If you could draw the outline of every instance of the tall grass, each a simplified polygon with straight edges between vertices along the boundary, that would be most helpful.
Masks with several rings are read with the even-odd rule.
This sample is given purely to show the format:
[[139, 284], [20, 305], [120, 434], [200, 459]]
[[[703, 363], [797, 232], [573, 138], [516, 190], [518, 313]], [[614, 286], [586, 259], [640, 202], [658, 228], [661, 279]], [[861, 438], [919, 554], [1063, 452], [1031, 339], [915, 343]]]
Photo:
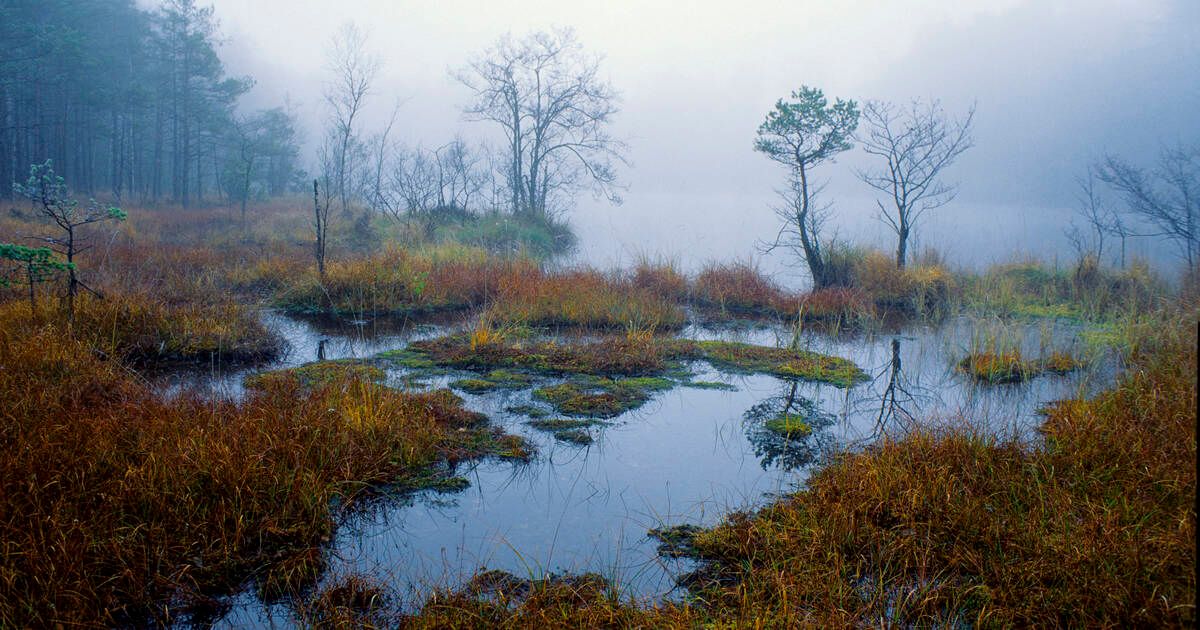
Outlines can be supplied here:
[[43, 304], [34, 312], [25, 301], [0, 302], [0, 323], [14, 335], [35, 335], [44, 330], [54, 330], [57, 334], [80, 344], [87, 352], [137, 365], [156, 367], [173, 364], [216, 360], [227, 363], [251, 363], [269, 360], [281, 352], [282, 342], [262, 325], [252, 309], [227, 301], [211, 303], [193, 302], [169, 303], [149, 294], [109, 294], [106, 300], [87, 295], [77, 298], [73, 322], [68, 322], [54, 304]]
[[615, 274], [604, 274], [588, 268], [548, 274], [525, 274], [506, 277], [487, 313], [497, 319], [537, 326], [579, 325], [597, 328], [618, 329], [678, 329], [686, 323], [686, 316], [678, 303], [647, 288], [641, 288], [625, 277]]
[[1034, 259], [997, 265], [980, 274], [964, 274], [960, 276], [962, 305], [966, 308], [981, 313], [1039, 317], [1064, 317], [1101, 321], [1119, 317], [1123, 314], [1144, 312], [1155, 309], [1171, 294], [1168, 287], [1145, 263], [1136, 261], [1124, 270], [1101, 267], [1093, 257], [1086, 257], [1069, 268], [1052, 267]]
[[267, 379], [240, 404], [185, 395], [164, 400], [116, 362], [102, 359], [53, 324], [19, 329], [0, 327], [0, 493], [0, 627], [96, 626], [170, 620], [180, 607], [208, 602], [211, 596], [234, 590], [251, 577], [263, 588], [298, 588], [315, 577], [322, 567], [320, 545], [329, 540], [339, 515], [380, 484], [421, 485], [458, 460], [493, 453], [521, 454], [520, 443], [492, 429], [448, 392], [413, 394], [388, 389], [350, 373], [312, 386], [297, 378]]

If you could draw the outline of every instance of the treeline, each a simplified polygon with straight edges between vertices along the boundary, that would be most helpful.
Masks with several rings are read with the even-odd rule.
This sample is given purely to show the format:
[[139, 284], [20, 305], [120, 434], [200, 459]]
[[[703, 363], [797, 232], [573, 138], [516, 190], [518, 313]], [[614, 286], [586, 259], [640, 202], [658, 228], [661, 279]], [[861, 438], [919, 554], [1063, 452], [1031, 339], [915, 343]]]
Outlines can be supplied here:
[[216, 24], [212, 8], [199, 8], [193, 0], [164, 0], [152, 10], [141, 10], [132, 0], [0, 0], [0, 167], [0, 182], [24, 181], [31, 165], [52, 160], [56, 170], [82, 192], [148, 202], [168, 201], [187, 206], [209, 201], [232, 203], [283, 193], [300, 182], [298, 134], [294, 116], [283, 106], [247, 114], [238, 112], [238, 99], [253, 86], [252, 78], [227, 76], [216, 50]]

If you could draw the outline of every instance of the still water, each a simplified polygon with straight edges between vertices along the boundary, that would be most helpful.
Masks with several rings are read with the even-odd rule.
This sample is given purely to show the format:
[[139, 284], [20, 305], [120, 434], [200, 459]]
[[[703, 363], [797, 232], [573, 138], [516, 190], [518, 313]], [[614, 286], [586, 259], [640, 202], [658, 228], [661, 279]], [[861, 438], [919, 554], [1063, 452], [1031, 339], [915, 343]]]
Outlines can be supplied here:
[[[689, 569], [689, 561], [660, 558], [647, 529], [684, 523], [711, 525], [733, 510], [751, 510], [801, 485], [814, 466], [832, 451], [861, 448], [883, 434], [901, 432], [917, 423], [971, 423], [1015, 439], [1035, 440], [1039, 408], [1049, 401], [1095, 390], [1111, 381], [1117, 369], [1112, 355], [1094, 355], [1088, 369], [1063, 377], [1041, 377], [1023, 385], [979, 386], [955, 371], [954, 364], [971, 346], [972, 333], [981, 323], [958, 317], [938, 327], [920, 326], [900, 330], [836, 335], [816, 331], [804, 332], [802, 342], [811, 349], [852, 359], [873, 379], [848, 390], [828, 385], [790, 382], [768, 376], [739, 376], [719, 373], [705, 364], [695, 364], [696, 379], [728, 383], [734, 390], [677, 388], [657, 394], [647, 405], [629, 412], [594, 433], [596, 441], [588, 447], [559, 442], [503, 409], [530, 401], [529, 390], [463, 394], [469, 406], [535, 443], [538, 455], [528, 465], [486, 460], [457, 470], [472, 483], [460, 494], [421, 493], [383, 502], [343, 524], [328, 549], [330, 569], [325, 579], [351, 570], [386, 577], [414, 607], [433, 587], [458, 585], [481, 567], [508, 570], [520, 576], [539, 577], [549, 572], [598, 572], [615, 580], [627, 594], [646, 599], [676, 598], [675, 578]], [[291, 352], [273, 368], [299, 365], [316, 359], [367, 358], [417, 339], [447, 333], [463, 322], [384, 326], [376, 321], [325, 325], [267, 312], [264, 321], [288, 341]], [[810, 400], [820, 412], [811, 436], [784, 440], [748, 414], [755, 407], [788, 401]], [[231, 610], [217, 625], [233, 627], [290, 625], [286, 608], [262, 604], [250, 588], [233, 601]], [[1014, 334], [1032, 357], [1047, 346], [1083, 352], [1077, 326], [1061, 323], [1028, 324]], [[791, 332], [769, 324], [688, 328], [682, 335], [772, 345], [788, 342]], [[246, 372], [211, 369], [205, 374], [179, 374], [164, 385], [168, 391], [200, 385], [215, 395], [239, 397]], [[398, 369], [388, 374], [398, 384], [404, 373]], [[453, 376], [430, 384], [443, 387]]]

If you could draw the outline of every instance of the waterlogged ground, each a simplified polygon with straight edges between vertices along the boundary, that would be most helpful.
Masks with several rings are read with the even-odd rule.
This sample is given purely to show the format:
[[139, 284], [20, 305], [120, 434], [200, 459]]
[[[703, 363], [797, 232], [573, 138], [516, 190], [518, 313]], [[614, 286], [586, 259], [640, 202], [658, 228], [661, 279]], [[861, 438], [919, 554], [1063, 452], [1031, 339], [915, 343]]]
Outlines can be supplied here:
[[[500, 389], [476, 395], [458, 391], [474, 409], [535, 444], [539, 453], [529, 464], [486, 461], [456, 472], [471, 480], [468, 489], [450, 494], [425, 493], [381, 501], [343, 525], [331, 545], [328, 577], [352, 570], [384, 576], [417, 604], [432, 587], [458, 585], [481, 567], [507, 570], [521, 576], [538, 577], [547, 572], [598, 572], [614, 579], [628, 594], [648, 599], [680, 596], [674, 579], [691, 568], [687, 560], [661, 558], [647, 529], [687, 523], [711, 526], [731, 511], [753, 509], [802, 484], [814, 464], [838, 449], [861, 448], [885, 433], [902, 431], [918, 422], [969, 422], [995, 433], [1036, 441], [1039, 408], [1049, 401], [1101, 389], [1115, 377], [1116, 365], [1110, 353], [1088, 350], [1075, 323], [1045, 321], [1005, 327], [1006, 342], [1019, 344], [1028, 357], [1052, 349], [1071, 350], [1088, 360], [1086, 369], [1063, 376], [1044, 376], [1019, 385], [978, 385], [954, 366], [979, 341], [978, 331], [996, 324], [957, 318], [938, 327], [920, 326], [898, 331], [833, 335], [814, 331], [801, 334], [808, 349], [854, 360], [872, 379], [849, 389], [764, 376], [726, 375], [703, 363], [692, 364], [693, 380], [711, 383], [707, 388], [681, 386], [655, 393], [646, 405], [584, 430], [591, 444], [563, 441], [528, 424], [530, 418], [506, 409], [534, 404], [530, 389]], [[318, 359], [367, 358], [456, 330], [456, 323], [381, 326], [378, 322], [320, 325], [267, 312], [265, 322], [287, 339], [292, 351], [275, 368], [298, 366]], [[777, 346], [791, 340], [792, 331], [763, 324], [686, 328], [680, 336]], [[236, 598], [219, 626], [288, 626], [291, 619], [285, 607], [261, 603], [250, 590]], [[199, 385], [220, 396], [240, 396], [246, 372], [223, 372], [214, 365], [205, 371], [177, 374], [163, 381], [167, 391]], [[766, 420], [785, 408], [808, 417], [812, 431], [784, 435], [766, 428]], [[442, 387], [471, 373], [457, 373], [422, 379], [426, 387]], [[405, 368], [389, 367], [388, 381], [397, 386], [413, 386]], [[536, 385], [556, 383], [555, 379], [536, 379]]]

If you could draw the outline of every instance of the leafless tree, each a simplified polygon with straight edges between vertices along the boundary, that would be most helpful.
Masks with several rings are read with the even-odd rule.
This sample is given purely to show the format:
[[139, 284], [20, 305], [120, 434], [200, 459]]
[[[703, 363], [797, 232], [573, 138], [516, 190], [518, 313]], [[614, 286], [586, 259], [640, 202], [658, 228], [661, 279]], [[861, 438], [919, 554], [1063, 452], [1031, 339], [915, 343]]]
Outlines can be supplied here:
[[882, 158], [887, 166], [872, 170], [859, 170], [861, 180], [890, 199], [886, 202], [877, 200], [880, 217], [897, 235], [896, 265], [899, 269], [906, 266], [908, 240], [917, 222], [930, 210], [943, 206], [953, 200], [957, 192], [957, 186], [940, 180], [941, 173], [973, 144], [971, 130], [975, 109], [973, 105], [962, 119], [949, 119], [937, 99], [926, 103], [915, 99], [906, 109], [887, 102], [870, 101], [863, 107], [862, 118], [865, 124], [857, 139], [868, 154]]
[[428, 152], [419, 147], [409, 150], [401, 147], [395, 150], [385, 187], [379, 201], [384, 211], [398, 221], [403, 221], [414, 218], [421, 224], [423, 233], [426, 238], [431, 237], [434, 228], [433, 215], [437, 203], [439, 192], [437, 169]]
[[1124, 268], [1125, 260], [1126, 238], [1131, 235], [1122, 215], [1105, 200], [1101, 190], [1097, 186], [1096, 168], [1089, 168], [1085, 176], [1078, 177], [1076, 181], [1078, 189], [1076, 215], [1087, 226], [1081, 229], [1073, 219], [1066, 230], [1066, 237], [1081, 258], [1090, 254], [1099, 261], [1103, 260], [1105, 250], [1106, 238], [1110, 236], [1120, 239], [1120, 264]]
[[351, 192], [349, 183], [353, 181], [352, 172], [356, 161], [351, 157], [357, 143], [356, 124], [380, 67], [380, 59], [367, 51], [367, 34], [352, 23], [346, 23], [331, 41], [328, 51], [328, 69], [332, 75], [332, 80], [325, 86], [324, 97], [330, 109], [331, 132], [337, 139], [335, 146], [333, 181], [343, 214], [349, 213]]
[[385, 211], [386, 201], [385, 182], [385, 172], [389, 158], [396, 150], [390, 137], [399, 113], [401, 102], [397, 101], [394, 105], [387, 124], [382, 132], [372, 137], [369, 143], [371, 156], [373, 160], [373, 168], [367, 173], [362, 186], [363, 192], [371, 211]]
[[625, 163], [626, 145], [610, 133], [609, 127], [617, 111], [618, 95], [611, 85], [599, 77], [600, 58], [585, 54], [571, 29], [532, 33], [518, 42], [506, 35], [453, 76], [473, 92], [473, 102], [463, 110], [470, 120], [496, 122], [503, 130], [507, 143], [508, 163], [506, 169], [512, 212], [545, 217], [569, 204], [572, 194], [586, 187], [614, 202], [619, 202], [616, 166]]
[[1149, 173], [1112, 155], [1106, 156], [1096, 167], [1097, 177], [1121, 196], [1126, 203], [1126, 211], [1150, 229], [1137, 235], [1162, 237], [1174, 242], [1190, 270], [1200, 261], [1200, 145], [1188, 146], [1165, 147], [1160, 152], [1157, 168]]
[[313, 227], [315, 236], [314, 253], [318, 268], [319, 276], [323, 282], [325, 276], [326, 250], [329, 223], [330, 197], [327, 185], [325, 190], [323, 200], [320, 192], [319, 179], [313, 179], [314, 222]]
[[435, 150], [434, 157], [438, 173], [438, 206], [461, 211], [469, 211], [474, 198], [480, 194], [486, 182], [486, 175], [481, 168], [481, 158], [460, 136]]

